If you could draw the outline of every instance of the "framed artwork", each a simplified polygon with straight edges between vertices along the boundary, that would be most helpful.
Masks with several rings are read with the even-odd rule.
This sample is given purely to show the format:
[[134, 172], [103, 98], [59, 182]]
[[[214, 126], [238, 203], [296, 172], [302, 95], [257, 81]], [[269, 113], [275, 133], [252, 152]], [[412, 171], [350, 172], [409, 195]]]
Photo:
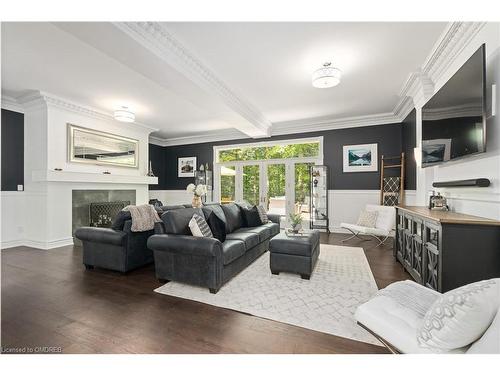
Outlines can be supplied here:
[[378, 171], [378, 143], [372, 144], [348, 145], [343, 146], [343, 172], [369, 172]]
[[197, 158], [195, 157], [184, 157], [182, 158], [178, 158], [178, 177], [194, 177], [195, 175]]
[[68, 135], [68, 159], [70, 162], [95, 164], [100, 165], [110, 165], [122, 167], [138, 168], [138, 155], [139, 141], [137, 140], [79, 126], [67, 123]]

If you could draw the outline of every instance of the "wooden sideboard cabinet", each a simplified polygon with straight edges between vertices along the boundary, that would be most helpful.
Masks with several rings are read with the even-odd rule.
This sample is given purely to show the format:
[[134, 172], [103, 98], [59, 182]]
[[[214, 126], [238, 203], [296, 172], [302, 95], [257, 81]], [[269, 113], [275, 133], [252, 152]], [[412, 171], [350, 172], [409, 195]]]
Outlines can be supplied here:
[[409, 206], [396, 206], [396, 233], [394, 243], [394, 255], [416, 282], [440, 292], [445, 292], [469, 283], [485, 279], [500, 277], [500, 221], [445, 211], [434, 211], [425, 207]]

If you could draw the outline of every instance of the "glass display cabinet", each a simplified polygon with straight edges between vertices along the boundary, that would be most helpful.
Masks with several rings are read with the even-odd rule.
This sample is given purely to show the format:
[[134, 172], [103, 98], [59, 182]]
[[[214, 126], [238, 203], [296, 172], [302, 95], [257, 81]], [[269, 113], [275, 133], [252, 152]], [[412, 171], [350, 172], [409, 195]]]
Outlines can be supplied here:
[[316, 229], [325, 230], [329, 233], [329, 223], [328, 200], [328, 167], [324, 165], [314, 165], [310, 167], [310, 181], [311, 185], [310, 190], [310, 229]]
[[213, 172], [210, 170], [208, 170], [208, 163], [207, 166], [202, 169], [195, 172], [195, 185], [202, 184], [206, 185], [207, 187], [207, 195], [202, 198], [202, 199], [204, 203], [208, 202], [212, 202], [213, 198]]

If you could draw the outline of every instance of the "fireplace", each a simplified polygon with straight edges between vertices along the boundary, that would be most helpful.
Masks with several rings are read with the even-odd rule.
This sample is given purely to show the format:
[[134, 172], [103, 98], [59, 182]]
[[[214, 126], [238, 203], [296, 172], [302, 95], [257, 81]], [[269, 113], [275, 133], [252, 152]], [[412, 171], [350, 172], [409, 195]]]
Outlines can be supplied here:
[[[92, 226], [109, 227], [117, 213], [124, 207], [129, 204], [136, 204], [136, 190], [72, 190], [72, 234], [74, 235], [76, 228], [84, 226]], [[74, 244], [81, 247], [81, 242], [74, 237]]]

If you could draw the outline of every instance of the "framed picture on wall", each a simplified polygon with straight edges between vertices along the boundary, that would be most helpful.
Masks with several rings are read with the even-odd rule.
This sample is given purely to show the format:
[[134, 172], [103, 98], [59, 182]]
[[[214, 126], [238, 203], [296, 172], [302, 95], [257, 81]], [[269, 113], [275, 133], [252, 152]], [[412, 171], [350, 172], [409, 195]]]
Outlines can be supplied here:
[[195, 157], [184, 157], [182, 158], [178, 158], [178, 177], [194, 177], [195, 175], [197, 158]]
[[378, 143], [372, 144], [348, 145], [343, 146], [343, 172], [369, 172], [378, 171]]

